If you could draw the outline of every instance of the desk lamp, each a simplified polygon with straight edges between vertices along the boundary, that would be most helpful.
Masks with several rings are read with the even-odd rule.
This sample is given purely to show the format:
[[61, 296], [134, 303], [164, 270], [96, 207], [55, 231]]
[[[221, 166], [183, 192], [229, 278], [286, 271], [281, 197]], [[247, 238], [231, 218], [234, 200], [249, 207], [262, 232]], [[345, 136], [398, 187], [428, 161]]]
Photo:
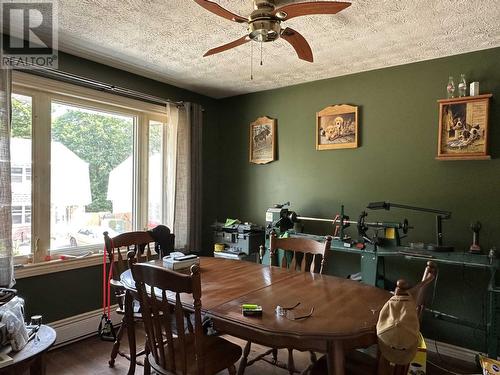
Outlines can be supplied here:
[[442, 220], [451, 219], [451, 212], [447, 211], [440, 210], [428, 208], [417, 207], [401, 204], [385, 202], [370, 202], [367, 207], [368, 209], [377, 210], [383, 209], [388, 210], [392, 207], [424, 212], [436, 213], [436, 244], [431, 244], [427, 245], [427, 249], [432, 251], [445, 252], [453, 251], [455, 249], [450, 246], [444, 246], [443, 243]]

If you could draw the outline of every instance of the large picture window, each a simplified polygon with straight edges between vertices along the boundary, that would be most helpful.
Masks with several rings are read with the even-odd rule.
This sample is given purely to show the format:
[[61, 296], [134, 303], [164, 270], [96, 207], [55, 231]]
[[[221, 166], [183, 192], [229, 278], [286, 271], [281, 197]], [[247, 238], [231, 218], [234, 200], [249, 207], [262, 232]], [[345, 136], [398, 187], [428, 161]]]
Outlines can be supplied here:
[[135, 117], [131, 116], [113, 114], [97, 110], [92, 110], [64, 103], [52, 102], [51, 153], [51, 249], [99, 244], [103, 242], [103, 232], [107, 231], [112, 237], [120, 232], [133, 230], [133, 146]]
[[163, 166], [166, 155], [163, 139], [166, 132], [166, 109], [159, 106], [37, 77], [30, 77], [21, 73], [14, 76], [11, 152], [12, 202], [12, 218], [14, 249], [18, 262], [39, 261], [48, 259], [47, 255], [88, 253], [101, 251], [103, 246], [103, 232], [107, 231], [112, 236], [128, 231], [153, 227], [164, 222]]

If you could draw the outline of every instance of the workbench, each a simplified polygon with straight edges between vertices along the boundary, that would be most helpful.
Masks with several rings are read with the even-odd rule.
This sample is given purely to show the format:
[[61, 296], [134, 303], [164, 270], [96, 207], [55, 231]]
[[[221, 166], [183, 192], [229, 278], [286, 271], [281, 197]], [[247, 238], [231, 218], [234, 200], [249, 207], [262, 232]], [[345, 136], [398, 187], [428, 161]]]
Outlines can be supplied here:
[[[488, 357], [497, 358], [498, 354], [498, 342], [500, 335], [499, 325], [500, 321], [500, 288], [496, 283], [496, 273], [500, 263], [498, 258], [491, 258], [487, 255], [479, 254], [471, 254], [467, 252], [432, 252], [424, 250], [418, 250], [403, 246], [386, 248], [367, 243], [365, 248], [361, 250], [355, 247], [350, 247], [338, 239], [332, 239], [330, 250], [334, 252], [356, 254], [360, 256], [360, 271], [363, 283], [385, 288], [385, 257], [397, 257], [409, 260], [426, 262], [430, 260], [439, 264], [481, 269], [489, 273], [489, 282], [487, 288], [487, 298], [486, 325], [457, 318], [438, 311], [430, 311], [433, 316], [437, 318], [470, 327], [480, 328], [486, 331]], [[304, 237], [321, 241], [325, 236], [313, 235], [288, 231], [288, 237]], [[263, 262], [269, 263], [268, 253], [266, 253]]]

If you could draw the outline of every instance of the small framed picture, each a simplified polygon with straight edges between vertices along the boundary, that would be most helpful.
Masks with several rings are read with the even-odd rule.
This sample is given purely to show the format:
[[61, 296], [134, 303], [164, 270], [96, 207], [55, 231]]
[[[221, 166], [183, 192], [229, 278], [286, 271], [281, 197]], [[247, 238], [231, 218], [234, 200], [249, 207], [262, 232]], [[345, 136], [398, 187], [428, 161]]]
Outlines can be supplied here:
[[316, 132], [316, 150], [323, 150], [349, 148], [358, 148], [358, 107], [344, 104], [338, 105], [330, 106], [317, 113]]
[[491, 94], [477, 96], [438, 100], [439, 106], [439, 122], [438, 145], [438, 153], [436, 159], [441, 160], [488, 160], [491, 158], [488, 152], [488, 123], [489, 101]]
[[265, 164], [274, 161], [276, 156], [275, 141], [276, 143], [276, 132], [277, 120], [266, 117], [261, 117], [250, 124], [249, 149], [249, 159], [250, 163], [259, 164]]

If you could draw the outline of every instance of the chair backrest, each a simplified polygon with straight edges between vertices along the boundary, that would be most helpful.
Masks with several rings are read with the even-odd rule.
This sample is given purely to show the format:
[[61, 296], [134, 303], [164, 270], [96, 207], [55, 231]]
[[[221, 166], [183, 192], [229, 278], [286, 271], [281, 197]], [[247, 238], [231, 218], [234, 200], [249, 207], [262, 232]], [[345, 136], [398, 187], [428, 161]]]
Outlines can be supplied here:
[[[151, 253], [150, 244], [155, 242], [149, 231], [136, 231], [134, 232], [126, 232], [118, 235], [112, 238], [108, 236], [108, 232], [104, 232], [104, 242], [109, 261], [114, 261], [113, 273], [112, 278], [115, 280], [119, 280], [120, 276], [126, 269], [126, 262], [124, 259], [128, 254], [129, 251], [133, 251], [136, 257], [140, 261], [144, 258], [140, 256], [145, 254], [145, 260], [149, 260], [151, 257]], [[126, 252], [122, 256], [122, 250]]]
[[422, 319], [423, 313], [425, 309], [425, 304], [427, 299], [427, 295], [429, 287], [433, 283], [437, 276], [437, 264], [431, 261], [428, 261], [422, 278], [420, 282], [408, 290], [408, 292], [413, 298], [417, 306], [417, 312], [421, 321]]
[[[397, 281], [397, 286], [395, 290], [396, 295], [410, 294], [414, 299], [420, 321], [422, 320], [423, 312], [425, 309], [425, 305], [429, 288], [429, 287], [437, 277], [437, 266], [433, 261], [428, 261], [421, 281], [411, 288], [409, 288], [407, 282], [401, 279]], [[398, 365], [392, 366], [379, 352], [379, 360], [377, 372], [378, 375], [406, 375], [408, 372], [409, 365]]]
[[[325, 268], [327, 253], [329, 251], [332, 238], [329, 236], [326, 237], [324, 242], [319, 242], [315, 240], [297, 237], [289, 238], [277, 238], [276, 234], [273, 233], [270, 238], [270, 264], [272, 267], [274, 261], [275, 255], [279, 249], [284, 250], [283, 256], [281, 260], [281, 267], [296, 271], [298, 262], [300, 261], [300, 270], [303, 272], [307, 271], [319, 273], [322, 273]], [[289, 263], [286, 253], [287, 251], [292, 252], [292, 257]], [[319, 270], [318, 267], [318, 263], [317, 258], [319, 261]]]
[[[135, 257], [132, 251], [129, 256], [129, 265], [135, 282], [147, 339], [147, 347], [151, 354], [149, 362], [152, 368], [159, 373], [179, 373], [186, 374], [188, 366], [186, 353], [195, 351], [197, 373], [204, 374], [204, 364], [203, 353], [201, 345], [203, 333], [201, 315], [201, 286], [200, 269], [198, 265], [192, 265], [189, 275], [176, 272], [147, 263], [135, 263]], [[180, 293], [192, 294], [194, 303], [194, 332], [186, 334], [186, 329], [183, 308], [181, 302]], [[175, 321], [177, 336], [174, 340], [172, 327]]]

